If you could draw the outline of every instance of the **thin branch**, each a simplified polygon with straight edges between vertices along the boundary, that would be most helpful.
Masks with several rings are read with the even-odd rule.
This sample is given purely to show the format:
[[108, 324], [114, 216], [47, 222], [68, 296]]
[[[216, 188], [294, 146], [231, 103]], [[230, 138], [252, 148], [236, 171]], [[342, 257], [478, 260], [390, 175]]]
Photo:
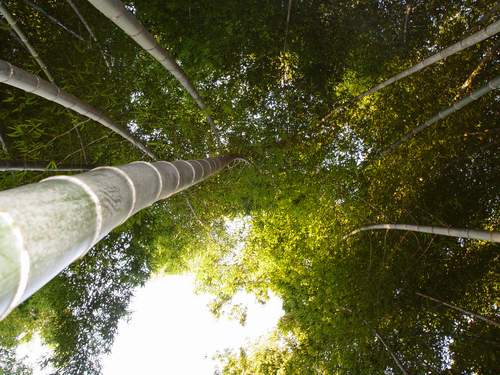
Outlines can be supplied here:
[[98, 47], [100, 51], [104, 61], [109, 71], [111, 72], [111, 67], [110, 63], [109, 63], [105, 53], [99, 43], [93, 31], [79, 10], [73, 2], [72, 0], [67, 0], [68, 3], [82, 23], [86, 29], [89, 34], [91, 38], [96, 44]]
[[416, 292], [416, 295], [430, 300], [438, 303], [449, 308], [462, 312], [462, 313], [483, 321], [489, 324], [500, 328], [500, 323], [494, 321], [490, 319], [480, 315], [461, 308], [450, 304], [435, 298], [419, 292]]
[[87, 154], [86, 153], [82, 138], [80, 133], [78, 129], [78, 127], [76, 127], [74, 128], [77, 136], [78, 137], [81, 148], [82, 154], [85, 164], [88, 164]]
[[492, 232], [468, 229], [462, 229], [448, 228], [433, 226], [424, 226], [405, 224], [378, 224], [376, 225], [365, 226], [355, 230], [342, 238], [344, 239], [363, 231], [384, 229], [389, 230], [400, 230], [434, 234], [453, 237], [481, 240], [500, 243], [500, 232]]
[[486, 85], [475, 91], [468, 96], [458, 101], [448, 108], [442, 111], [441, 111], [423, 124], [414, 128], [399, 140], [390, 146], [379, 155], [376, 159], [382, 158], [396, 149], [403, 143], [414, 137], [417, 134], [439, 121], [454, 113], [493, 90], [500, 88], [500, 75]]
[[[87, 144], [87, 148], [92, 145], [99, 142], [104, 139], [109, 138], [110, 134], [108, 134], [106, 135], [101, 137]], [[82, 151], [83, 150], [79, 149], [67, 155], [62, 161], [64, 161], [68, 159], [72, 156]]]
[[49, 14], [49, 13], [39, 6], [28, 0], [24, 0], [25, 3], [32, 8], [39, 12], [43, 15], [49, 20], [53, 23], [61, 28], [76, 38], [82, 41], [85, 41], [84, 38], [77, 33], [70, 29], [61, 22], [54, 17]]
[[17, 24], [17, 22], [4, 6], [0, 0], [0, 13], [6, 20], [10, 26], [15, 32], [19, 38], [46, 75], [50, 82], [54, 83], [54, 80], [47, 67], [36, 51], [32, 46], [22, 31]]
[[33, 162], [23, 161], [1, 160], [0, 163], [0, 171], [40, 171], [44, 172], [51, 171], [67, 172], [71, 171], [80, 172], [89, 170], [94, 167], [88, 165], [78, 166], [71, 165], [61, 166], [54, 168], [48, 166], [52, 163], [48, 161], [37, 161]]
[[[382, 337], [375, 329], [370, 326], [366, 320], [361, 318], [361, 320], [366, 327], [371, 330], [374, 335], [378, 338], [397, 366], [404, 375], [409, 375], [409, 374], [404, 367], [393, 351], [391, 349]], [[354, 313], [351, 309], [344, 307], [340, 308], [342, 309], [349, 312], [354, 315]]]
[[379, 84], [362, 94], [357, 96], [356, 99], [358, 100], [364, 97], [372, 94], [384, 88], [401, 79], [411, 75], [429, 66], [454, 54], [472, 46], [500, 32], [500, 21], [496, 21], [485, 28], [462, 40], [443, 50], [438, 53], [431, 56], [410, 68], [394, 76]]

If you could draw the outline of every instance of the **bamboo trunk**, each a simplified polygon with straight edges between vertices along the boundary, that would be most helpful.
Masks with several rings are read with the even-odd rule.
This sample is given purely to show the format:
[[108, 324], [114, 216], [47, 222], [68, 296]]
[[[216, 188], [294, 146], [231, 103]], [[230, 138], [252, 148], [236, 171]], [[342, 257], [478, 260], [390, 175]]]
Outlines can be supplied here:
[[17, 22], [8, 11], [4, 6], [0, 0], [0, 13], [6, 20], [10, 26], [15, 32], [24, 45], [35, 60], [41, 68], [49, 80], [50, 82], [54, 83], [54, 80], [47, 67], [36, 51], [32, 46], [21, 29], [17, 26]]
[[352, 232], [343, 238], [351, 236], [362, 231], [382, 229], [391, 230], [401, 230], [442, 235], [447, 236], [481, 240], [500, 243], [500, 232], [491, 232], [467, 229], [446, 228], [433, 226], [424, 226], [404, 224], [376, 224], [378, 225], [373, 225], [362, 227]]
[[472, 102], [480, 98], [493, 90], [500, 88], [500, 76], [499, 76], [487, 83], [488, 84], [473, 92], [468, 96], [458, 101], [448, 108], [442, 111], [441, 111], [423, 124], [414, 128], [399, 140], [391, 145], [391, 146], [380, 154], [379, 158], [385, 156], [393, 151], [403, 143], [414, 137], [414, 136], [440, 120], [445, 118], [461, 109]]
[[179, 161], [170, 162], [162, 161], [151, 163], [141, 161], [117, 167], [100, 167], [85, 173], [71, 176], [54, 176], [40, 182], [0, 192], [0, 285], [0, 318], [4, 317], [14, 308], [39, 289], [71, 263], [85, 255], [88, 250], [112, 230], [140, 210], [187, 188], [218, 172], [232, 161], [234, 157], [219, 157], [201, 160]]
[[86, 165], [79, 166], [75, 165], [71, 165], [59, 166], [55, 168], [48, 168], [50, 161], [38, 161], [34, 162], [20, 161], [4, 160], [0, 160], [0, 171], [32, 171], [55, 172], [82, 172], [87, 171], [93, 167]]
[[485, 28], [458, 42], [443, 50], [438, 53], [431, 56], [408, 69], [398, 74], [375, 86], [357, 97], [356, 99], [360, 99], [364, 97], [372, 94], [386, 87], [399, 80], [417, 72], [429, 66], [454, 54], [472, 46], [500, 32], [500, 20], [491, 24]]
[[0, 60], [0, 82], [19, 88], [27, 92], [32, 93], [70, 109], [103, 125], [121, 136], [152, 158], [155, 159], [154, 154], [131, 135], [128, 131], [119, 127], [108, 117], [86, 103], [72, 95], [67, 93], [54, 84], [46, 81], [21, 69], [14, 66], [6, 61]]
[[[166, 50], [159, 45], [154, 38], [129, 10], [128, 11], [120, 0], [88, 0], [92, 5], [120, 28], [162, 65], [175, 77], [191, 96], [202, 111], [206, 112], [207, 107], [197, 91], [184, 72], [176, 62], [174, 57]], [[218, 135], [214, 123], [210, 115], [206, 114], [207, 121], [209, 124], [214, 135]]]

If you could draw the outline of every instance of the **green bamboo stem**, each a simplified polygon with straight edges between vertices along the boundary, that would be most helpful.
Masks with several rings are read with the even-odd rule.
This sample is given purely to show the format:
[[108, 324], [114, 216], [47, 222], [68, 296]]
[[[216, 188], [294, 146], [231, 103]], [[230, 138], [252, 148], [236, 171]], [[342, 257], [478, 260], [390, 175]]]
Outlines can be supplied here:
[[137, 140], [134, 136], [114, 123], [111, 119], [86, 103], [74, 96], [66, 92], [55, 85], [12, 65], [6, 61], [0, 60], [0, 83], [4, 83], [21, 89], [25, 91], [39, 96], [68, 108], [84, 116], [100, 123], [121, 136], [150, 157], [155, 159], [154, 154]]
[[0, 319], [4, 318], [9, 312], [48, 282], [71, 263], [85, 255], [89, 249], [110, 232], [140, 210], [198, 183], [218, 172], [232, 161], [233, 157], [220, 157], [200, 160], [176, 161], [172, 162], [160, 161], [152, 163], [141, 161], [115, 167], [99, 167], [88, 172], [71, 176], [54, 176], [40, 182], [0, 192]]
[[0, 160], [0, 171], [30, 171], [53, 172], [83, 172], [91, 169], [92, 167], [87, 165], [79, 166], [66, 165], [64, 166], [59, 166], [55, 168], [49, 168], [50, 161], [38, 161], [30, 162], [26, 161]]
[[120, 0], [88, 0], [92, 5], [120, 28], [162, 65], [175, 77], [191, 96], [201, 110], [205, 112], [207, 120], [214, 135], [218, 135], [212, 117], [206, 113], [207, 107], [197, 91], [185, 73], [176, 62], [174, 57], [166, 50], [159, 45], [154, 38], [129, 10], [128, 11]]
[[426, 226], [403, 224], [378, 224], [376, 225], [364, 226], [352, 232], [343, 238], [346, 238], [363, 231], [384, 229], [389, 230], [400, 230], [434, 234], [446, 236], [481, 240], [500, 243], [500, 232], [491, 232], [468, 229], [447, 228], [434, 226]]
[[435, 298], [422, 293], [416, 292], [416, 295], [430, 300], [438, 303], [449, 308], [456, 310], [464, 314], [483, 321], [489, 324], [500, 328], [500, 323], [494, 321], [490, 319], [469, 311], [456, 306], [450, 304]]
[[360, 99], [376, 92], [392, 84], [425, 68], [456, 53], [472, 46], [500, 32], [500, 20], [491, 24], [485, 28], [456, 43], [424, 60], [408, 69], [398, 74], [375, 86], [357, 97], [356, 99]]
[[0, 0], [0, 13], [6, 20], [10, 26], [14, 31], [32, 56], [41, 68], [49, 80], [50, 82], [54, 83], [54, 80], [48, 69], [46, 65], [36, 51], [32, 46], [28, 40], [25, 35], [17, 24], [17, 22], [4, 6]]
[[28, 0], [24, 0], [25, 3], [32, 8], [39, 12], [43, 15], [50, 21], [54, 24], [58, 26], [76, 38], [82, 41], [85, 41], [84, 38], [77, 33], [70, 29], [57, 19], [49, 14], [49, 13], [39, 6]]
[[414, 128], [399, 140], [390, 146], [379, 155], [380, 158], [392, 152], [402, 144], [412, 138], [419, 133], [441, 120], [458, 111], [467, 105], [487, 94], [493, 90], [500, 88], [500, 75], [479, 89], [473, 92], [468, 96], [456, 102], [450, 107], [440, 112], [419, 126]]

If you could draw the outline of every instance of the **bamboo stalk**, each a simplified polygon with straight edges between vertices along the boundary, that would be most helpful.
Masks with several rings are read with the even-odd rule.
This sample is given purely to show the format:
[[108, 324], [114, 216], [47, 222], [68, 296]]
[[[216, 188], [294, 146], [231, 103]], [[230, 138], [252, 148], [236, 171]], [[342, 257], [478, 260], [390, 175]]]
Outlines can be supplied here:
[[82, 41], [85, 41], [83, 37], [77, 33], [70, 29], [57, 19], [49, 14], [49, 13], [42, 8], [36, 4], [35, 4], [29, 0], [24, 0], [25, 3], [32, 8], [39, 12], [43, 15], [49, 20], [53, 23], [61, 28], [76, 38]]
[[495, 44], [490, 47], [479, 63], [476, 67], [470, 74], [463, 84], [461, 86], [454, 98], [455, 100], [462, 96], [471, 86], [474, 79], [481, 71], [495, 56], [500, 54], [500, 39]]
[[75, 260], [84, 256], [90, 248], [111, 231], [140, 210], [198, 183], [218, 172], [234, 159], [230, 157], [218, 157], [200, 160], [176, 161], [172, 162], [160, 161], [152, 163], [141, 161], [116, 167], [99, 167], [88, 172], [71, 176], [54, 176], [40, 182], [0, 192], [0, 286], [0, 319], [4, 318], [11, 310], [39, 289]]
[[49, 80], [50, 82], [54, 83], [54, 80], [48, 69], [46, 65], [36, 51], [32, 46], [22, 31], [17, 24], [17, 22], [4, 6], [0, 0], [0, 13], [6, 20], [10, 26], [14, 31], [32, 56], [41, 68]]
[[87, 165], [79, 166], [74, 166], [70, 165], [62, 166], [55, 168], [50, 168], [47, 166], [51, 163], [48, 161], [36, 161], [32, 162], [24, 161], [0, 160], [0, 171], [24, 171], [61, 172], [83, 172], [91, 169], [92, 167]]
[[456, 306], [452, 305], [440, 300], [422, 293], [416, 292], [416, 296], [417, 295], [430, 300], [438, 303], [449, 308], [456, 310], [472, 317], [483, 321], [489, 324], [500, 328], [500, 323], [498, 323], [492, 320], [475, 313], [469, 311]]
[[454, 54], [472, 46], [500, 32], [500, 21], [496, 21], [485, 28], [454, 44], [435, 54], [406, 70], [394, 76], [379, 84], [362, 94], [357, 96], [356, 99], [360, 99], [364, 97], [372, 94], [390, 85], [395, 82], [413, 74], [429, 66]]
[[385, 156], [393, 151], [403, 143], [414, 137], [416, 135], [432, 125], [463, 108], [467, 105], [487, 94], [491, 91], [500, 88], [500, 75], [479, 89], [473, 92], [468, 96], [458, 101], [448, 108], [440, 112], [424, 123], [414, 128], [399, 140], [394, 143], [381, 153], [378, 158]]
[[82, 23], [86, 29], [89, 34], [91, 38], [96, 44], [98, 47], [100, 51], [104, 61], [108, 69], [108, 71], [111, 71], [111, 67], [107, 59], [106, 55], [102, 49], [93, 31], [79, 10], [73, 2], [72, 0], [67, 0], [68, 3]]
[[145, 28], [129, 10], [128, 11], [120, 0], [88, 0], [92, 5], [120, 28], [138, 44], [169, 71], [188, 92], [201, 110], [204, 111], [208, 122], [214, 135], [218, 133], [212, 118], [206, 112], [208, 108], [187, 76], [177, 63], [172, 55], [158, 44], [155, 39]]
[[376, 225], [365, 226], [355, 230], [344, 237], [344, 239], [358, 233], [363, 231], [383, 229], [390, 230], [400, 230], [434, 234], [446, 236], [481, 240], [500, 243], [500, 232], [492, 232], [468, 229], [447, 228], [434, 226], [426, 226], [403, 224], [378, 224]]
[[[409, 375], [409, 374], [402, 364], [398, 358], [383, 338], [378, 332], [378, 331], [373, 328], [366, 320], [361, 318], [361, 320], [366, 327], [370, 330], [371, 330], [374, 335], [374, 336], [378, 338], [397, 366], [404, 375]], [[347, 311], [352, 314], [354, 315], [354, 312], [350, 309], [345, 307], [341, 307], [341, 309]]]
[[136, 147], [155, 160], [154, 154], [137, 140], [134, 136], [114, 123], [111, 119], [86, 103], [74, 96], [64, 91], [54, 84], [46, 81], [21, 69], [14, 66], [6, 61], [0, 60], [0, 83], [4, 83], [34, 94], [61, 105], [97, 122], [110, 129], [124, 138]]
[[284, 47], [283, 49], [286, 53], [287, 47], [287, 40], [289, 28], [289, 24], [291, 16], [292, 0], [289, 0], [288, 5], [286, 23], [286, 25], [284, 39]]
[[0, 134], [0, 144], [3, 151], [3, 152], [7, 154], [8, 152], [8, 150], [5, 142], [1, 133]]

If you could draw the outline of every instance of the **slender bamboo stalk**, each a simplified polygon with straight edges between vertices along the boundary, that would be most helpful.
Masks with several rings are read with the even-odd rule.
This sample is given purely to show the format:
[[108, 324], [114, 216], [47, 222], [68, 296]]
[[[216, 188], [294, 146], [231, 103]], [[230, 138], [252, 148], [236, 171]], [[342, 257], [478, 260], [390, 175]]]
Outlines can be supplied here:
[[50, 172], [48, 171], [57, 172], [83, 172], [91, 169], [92, 167], [87, 165], [79, 166], [74, 166], [70, 165], [62, 166], [55, 168], [50, 168], [47, 166], [51, 163], [48, 161], [37, 161], [33, 162], [23, 161], [0, 160], [0, 171], [35, 171]]
[[91, 38], [96, 44], [98, 47], [100, 51], [104, 61], [108, 69], [108, 71], [111, 71], [111, 66], [108, 61], [108, 60], [93, 31], [79, 10], [73, 2], [72, 0], [67, 0], [68, 3], [82, 23], [86, 29], [89, 34]]
[[292, 0], [289, 0], [288, 5], [287, 16], [286, 21], [286, 25], [284, 39], [284, 46], [283, 50], [286, 51], [287, 49], [287, 40], [289, 28], [289, 24], [291, 16]]
[[495, 44], [490, 47], [479, 63], [476, 67], [470, 74], [460, 88], [454, 98], [455, 101], [460, 97], [471, 87], [472, 83], [475, 78], [481, 71], [495, 56], [500, 55], [500, 39]]
[[214, 135], [218, 135], [214, 122], [210, 115], [206, 113], [208, 109], [201, 97], [185, 73], [176, 62], [174, 57], [166, 50], [159, 45], [154, 38], [129, 10], [128, 11], [120, 0], [88, 0], [92, 5], [120, 28], [161, 64], [173, 75], [192, 97], [200, 109], [205, 112], [207, 120]]
[[[409, 374], [402, 364], [398, 358], [383, 338], [378, 332], [378, 331], [373, 328], [365, 319], [361, 319], [361, 320], [366, 327], [370, 330], [371, 330], [375, 337], [377, 337], [391, 357], [397, 366], [404, 375], [409, 375]], [[354, 315], [354, 313], [351, 309], [344, 307], [340, 308]]]
[[500, 243], [500, 232], [491, 232], [468, 229], [462, 229], [448, 228], [433, 226], [426, 226], [403, 224], [379, 224], [362, 227], [357, 229], [343, 238], [346, 238], [363, 231], [383, 229], [390, 230], [400, 230], [434, 234], [447, 236], [481, 240]]
[[17, 24], [17, 22], [4, 6], [0, 0], [0, 13], [6, 20], [10, 26], [15, 32], [19, 38], [46, 75], [50, 82], [54, 83], [54, 80], [47, 67], [36, 51], [32, 46], [22, 31]]
[[496, 322], [492, 320], [475, 313], [469, 311], [456, 306], [452, 305], [440, 300], [422, 293], [416, 292], [416, 295], [430, 300], [438, 303], [449, 308], [459, 311], [474, 318], [481, 320], [489, 324], [500, 328], [500, 323]]
[[378, 158], [380, 158], [392, 152], [402, 144], [432, 125], [463, 108], [467, 105], [487, 94], [491, 91], [500, 88], [500, 76], [499, 76], [487, 83], [488, 84], [473, 92], [468, 96], [456, 102], [450, 107], [440, 112], [424, 123], [414, 128], [399, 140], [394, 143], [381, 153]]
[[155, 159], [154, 154], [131, 135], [128, 131], [119, 127], [108, 117], [86, 103], [72, 95], [64, 91], [54, 84], [46, 81], [21, 69], [14, 66], [6, 61], [0, 60], [0, 83], [4, 83], [21, 89], [27, 92], [37, 95], [61, 105], [91, 119], [100, 123], [121, 136], [152, 158]]
[[85, 255], [88, 250], [112, 230], [140, 210], [198, 183], [223, 169], [234, 158], [230, 157], [219, 157], [200, 160], [178, 161], [171, 162], [161, 161], [150, 163], [141, 161], [117, 167], [100, 167], [85, 173], [71, 176], [55, 176], [39, 182], [0, 192], [0, 285], [0, 319], [4, 317], [15, 307], [30, 296], [71, 263]]
[[491, 24], [485, 28], [458, 42], [441, 51], [438, 53], [431, 56], [408, 69], [398, 74], [375, 86], [357, 97], [356, 99], [360, 99], [364, 97], [372, 94], [384, 88], [401, 79], [411, 75], [429, 66], [454, 54], [472, 46], [500, 32], [500, 20]]
[[1, 133], [0, 134], [0, 144], [3, 151], [3, 152], [7, 154], [8, 152], [8, 150], [5, 142]]
[[85, 41], [83, 37], [77, 33], [70, 29], [57, 19], [49, 14], [49, 13], [39, 6], [28, 0], [24, 0], [24, 2], [32, 8], [39, 12], [43, 15], [50, 21], [64, 30], [76, 38], [82, 41]]

